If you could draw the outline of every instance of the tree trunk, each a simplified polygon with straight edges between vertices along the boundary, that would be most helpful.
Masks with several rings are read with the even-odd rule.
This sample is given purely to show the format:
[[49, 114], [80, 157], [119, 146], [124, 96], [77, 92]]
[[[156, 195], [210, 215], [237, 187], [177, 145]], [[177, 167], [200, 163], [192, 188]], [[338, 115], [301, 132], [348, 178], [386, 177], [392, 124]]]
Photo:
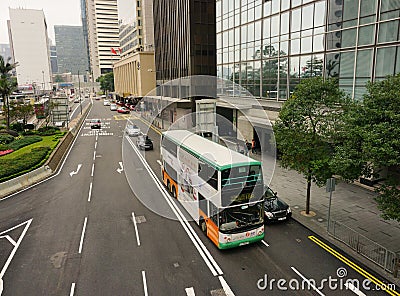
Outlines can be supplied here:
[[311, 195], [310, 197], [311, 191], [311, 177], [310, 173], [307, 177], [307, 188], [306, 205], [306, 214], [308, 215], [310, 211], [310, 199]]
[[10, 112], [9, 101], [9, 97], [10, 96], [6, 95], [7, 111], [7, 118], [6, 125], [8, 131], [10, 128]]

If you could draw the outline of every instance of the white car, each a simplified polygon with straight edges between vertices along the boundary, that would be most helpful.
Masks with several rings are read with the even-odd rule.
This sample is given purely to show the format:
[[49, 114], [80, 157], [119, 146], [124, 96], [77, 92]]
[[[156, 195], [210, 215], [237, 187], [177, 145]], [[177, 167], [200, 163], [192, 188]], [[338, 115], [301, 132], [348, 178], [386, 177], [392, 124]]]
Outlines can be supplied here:
[[134, 125], [127, 125], [126, 129], [125, 129], [127, 134], [130, 136], [134, 136], [135, 137], [140, 135], [141, 133], [140, 128], [138, 126]]
[[110, 110], [113, 111], [117, 111], [118, 107], [116, 104], [110, 104]]
[[111, 104], [109, 100], [104, 100], [103, 105], [106, 106], [110, 106], [110, 104]]

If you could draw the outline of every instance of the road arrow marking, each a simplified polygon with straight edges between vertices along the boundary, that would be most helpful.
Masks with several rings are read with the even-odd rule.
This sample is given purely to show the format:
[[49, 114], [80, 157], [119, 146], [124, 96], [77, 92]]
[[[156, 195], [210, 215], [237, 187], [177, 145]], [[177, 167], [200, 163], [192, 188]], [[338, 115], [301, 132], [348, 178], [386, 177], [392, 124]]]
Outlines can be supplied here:
[[74, 175], [78, 174], [80, 169], [82, 166], [82, 164], [78, 164], [77, 170], [75, 171], [70, 172], [70, 177], [72, 177]]
[[120, 168], [117, 169], [117, 171], [120, 175], [124, 169], [123, 167], [123, 163], [121, 162], [119, 162]]

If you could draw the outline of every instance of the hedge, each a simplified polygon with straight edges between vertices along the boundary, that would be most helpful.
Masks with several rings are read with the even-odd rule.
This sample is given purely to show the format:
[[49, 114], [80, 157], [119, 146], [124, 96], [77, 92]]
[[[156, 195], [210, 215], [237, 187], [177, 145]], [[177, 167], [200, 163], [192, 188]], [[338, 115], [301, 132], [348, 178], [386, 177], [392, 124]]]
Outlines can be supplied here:
[[29, 154], [28, 158], [27, 155], [21, 155], [17, 157], [13, 158], [6, 159], [0, 158], [0, 183], [23, 174], [36, 168], [42, 165], [42, 163], [45, 159], [50, 150], [50, 147], [36, 147], [38, 148], [33, 148]]
[[37, 142], [42, 141], [42, 137], [38, 136], [26, 136], [28, 137], [23, 137], [20, 139], [18, 139], [9, 144], [8, 146], [10, 149], [17, 150], [23, 147]]
[[50, 136], [60, 132], [60, 129], [58, 127], [46, 126], [48, 127], [43, 127], [38, 129], [38, 134], [44, 136]]
[[14, 139], [15, 138], [11, 135], [7, 134], [0, 134], [0, 144], [7, 144], [11, 143]]

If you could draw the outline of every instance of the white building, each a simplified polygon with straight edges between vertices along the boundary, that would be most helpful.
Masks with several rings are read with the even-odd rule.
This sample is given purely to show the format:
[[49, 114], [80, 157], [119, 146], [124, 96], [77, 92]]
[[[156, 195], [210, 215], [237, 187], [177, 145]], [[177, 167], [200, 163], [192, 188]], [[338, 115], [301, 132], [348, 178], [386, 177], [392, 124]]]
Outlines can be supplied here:
[[94, 79], [98, 78], [99, 76], [108, 72], [112, 71], [112, 64], [119, 60], [119, 56], [112, 53], [112, 48], [118, 52], [119, 46], [119, 36], [118, 13], [117, 0], [86, 0], [86, 12], [90, 63], [93, 73]]
[[18, 85], [35, 84], [37, 90], [51, 90], [51, 73], [50, 58], [49, 41], [47, 31], [47, 26], [45, 16], [43, 10], [23, 9], [14, 9], [10, 8], [9, 11], [10, 20], [8, 20], [9, 39], [13, 61], [19, 63], [16, 69]]

